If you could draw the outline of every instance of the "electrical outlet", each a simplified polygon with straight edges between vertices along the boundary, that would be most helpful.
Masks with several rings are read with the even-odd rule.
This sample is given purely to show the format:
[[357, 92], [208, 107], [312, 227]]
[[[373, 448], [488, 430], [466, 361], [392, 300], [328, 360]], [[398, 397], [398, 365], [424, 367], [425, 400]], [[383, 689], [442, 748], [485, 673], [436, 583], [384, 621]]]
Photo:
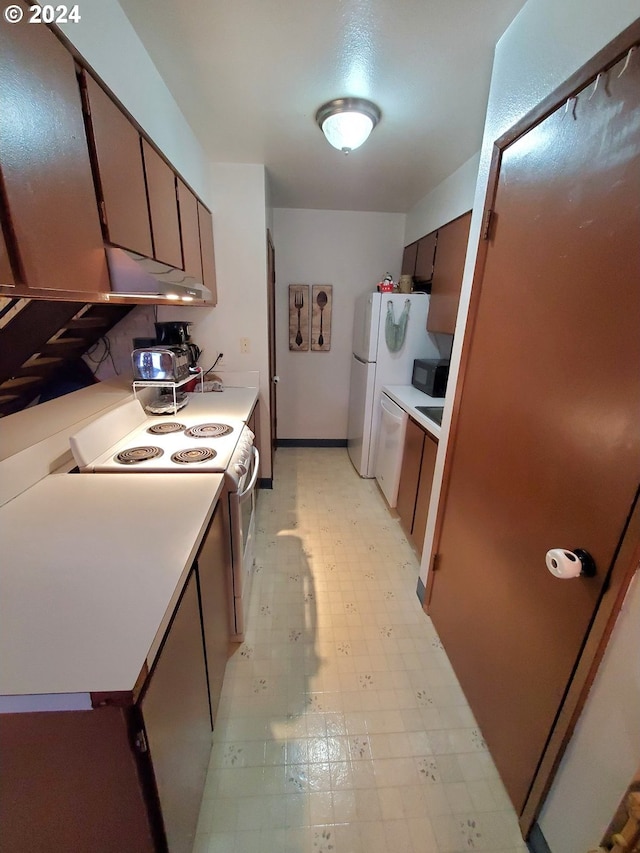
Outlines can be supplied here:
[[246, 354], [250, 352], [250, 341], [248, 337], [240, 338], [240, 353]]

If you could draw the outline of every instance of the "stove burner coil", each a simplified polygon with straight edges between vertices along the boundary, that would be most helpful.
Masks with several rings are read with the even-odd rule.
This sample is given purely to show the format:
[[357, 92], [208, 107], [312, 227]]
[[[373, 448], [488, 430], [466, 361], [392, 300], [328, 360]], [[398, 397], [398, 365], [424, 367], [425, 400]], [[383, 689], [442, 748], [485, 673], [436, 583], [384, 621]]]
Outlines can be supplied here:
[[176, 452], [171, 456], [171, 460], [176, 463], [183, 464], [189, 464], [205, 462], [214, 458], [217, 454], [215, 450], [207, 447], [199, 447], [197, 448], [191, 448]]
[[143, 446], [125, 449], [117, 454], [113, 460], [121, 464], [130, 465], [139, 463], [162, 456], [164, 451], [161, 448], [153, 446]]
[[216, 438], [221, 437], [233, 432], [233, 428], [227, 424], [211, 423], [206, 423], [191, 427], [185, 431], [185, 435], [195, 438]]
[[148, 428], [147, 432], [151, 434], [162, 435], [182, 431], [186, 428], [184, 424], [173, 422], [163, 422], [154, 425]]

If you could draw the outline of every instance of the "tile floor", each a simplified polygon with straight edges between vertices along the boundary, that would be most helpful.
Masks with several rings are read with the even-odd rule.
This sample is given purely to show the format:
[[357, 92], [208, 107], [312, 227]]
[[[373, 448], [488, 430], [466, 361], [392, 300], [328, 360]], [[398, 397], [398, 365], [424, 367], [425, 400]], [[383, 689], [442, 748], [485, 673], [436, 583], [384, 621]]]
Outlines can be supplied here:
[[344, 449], [278, 449], [273, 490], [259, 493], [256, 565], [246, 642], [237, 647], [227, 666], [194, 853], [452, 853], [471, 850], [511, 853], [526, 852], [513, 811], [484, 742], [435, 631], [416, 598], [417, 559], [372, 481], [363, 480], [355, 474]]

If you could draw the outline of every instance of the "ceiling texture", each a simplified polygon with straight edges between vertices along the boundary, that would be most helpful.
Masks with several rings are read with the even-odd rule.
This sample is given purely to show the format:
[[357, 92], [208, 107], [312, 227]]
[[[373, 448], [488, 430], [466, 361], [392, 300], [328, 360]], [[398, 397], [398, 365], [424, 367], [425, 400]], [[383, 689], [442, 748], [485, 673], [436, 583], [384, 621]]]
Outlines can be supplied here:
[[[209, 158], [214, 162], [261, 163], [267, 167], [273, 207], [371, 211], [405, 212], [480, 149], [495, 44], [523, 5], [525, 0], [189, 0], [118, 0]], [[315, 123], [316, 109], [327, 100], [348, 96], [373, 100], [382, 110], [381, 122], [361, 148], [346, 156], [330, 146]]]

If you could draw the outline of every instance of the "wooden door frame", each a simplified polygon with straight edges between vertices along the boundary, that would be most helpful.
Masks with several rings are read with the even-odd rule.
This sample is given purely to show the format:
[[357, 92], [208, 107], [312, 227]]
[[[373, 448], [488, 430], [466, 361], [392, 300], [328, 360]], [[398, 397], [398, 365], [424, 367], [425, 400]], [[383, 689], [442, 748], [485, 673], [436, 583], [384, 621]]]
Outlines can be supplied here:
[[[469, 356], [478, 314], [492, 222], [492, 212], [497, 192], [503, 151], [513, 142], [542, 122], [597, 77], [621, 60], [632, 48], [640, 43], [640, 19], [638, 19], [601, 50], [561, 85], [494, 142], [488, 179], [480, 238], [461, 353], [459, 375], [455, 390], [450, 430], [445, 456], [442, 483], [429, 562], [429, 568], [424, 601], [427, 614], [433, 590], [434, 578], [433, 568], [439, 551], [451, 478], [452, 462], [458, 435], [460, 406], [469, 364]], [[566, 691], [519, 820], [522, 833], [527, 837], [539, 813], [583, 707], [629, 585], [640, 561], [640, 500], [637, 496], [597, 607], [577, 664]]]
[[274, 455], [277, 448], [277, 385], [275, 380], [276, 366], [276, 294], [275, 249], [270, 229], [267, 229], [267, 279], [268, 325], [268, 358], [269, 380], [270, 424], [270, 443], [271, 475], [273, 481], [274, 465]]

